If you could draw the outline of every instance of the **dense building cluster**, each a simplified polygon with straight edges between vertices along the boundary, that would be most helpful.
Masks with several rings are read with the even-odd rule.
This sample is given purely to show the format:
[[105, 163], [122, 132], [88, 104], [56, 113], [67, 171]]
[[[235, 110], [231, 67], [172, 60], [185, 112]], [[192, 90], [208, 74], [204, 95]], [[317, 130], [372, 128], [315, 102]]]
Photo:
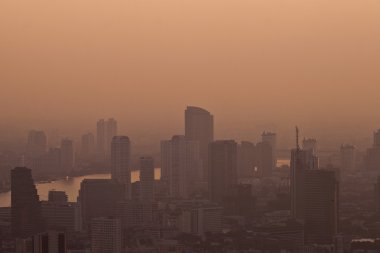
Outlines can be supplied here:
[[[296, 147], [290, 151], [290, 165], [278, 166], [277, 134], [264, 131], [259, 142], [224, 140], [214, 140], [214, 116], [202, 108], [188, 106], [185, 112], [185, 131], [183, 135], [174, 135], [160, 144], [160, 178], [155, 175], [158, 165], [153, 156], [145, 155], [138, 158], [139, 180], [132, 181], [132, 143], [129, 137], [118, 134], [116, 119], [98, 120], [96, 138], [91, 132], [82, 135], [80, 152], [75, 152], [73, 141], [67, 138], [62, 139], [60, 147], [47, 149], [47, 136], [41, 131], [34, 130], [29, 133], [25, 155], [20, 161], [21, 165], [10, 170], [11, 206], [0, 208], [0, 252], [82, 253], [164, 253], [168, 252], [189, 253], [223, 252], [228, 253], [317, 253], [380, 252], [380, 243], [376, 239], [380, 234], [380, 178], [375, 176], [380, 166], [380, 130], [374, 134], [374, 146], [368, 149], [362, 160], [355, 146], [347, 144], [341, 146], [339, 154], [341, 168], [337, 169], [333, 162], [320, 164], [316, 139], [303, 139], [301, 147], [298, 140], [298, 128]], [[49, 176], [62, 177], [77, 175], [79, 164], [91, 166], [107, 166], [111, 178], [87, 178], [81, 182], [76, 201], [70, 200], [66, 192], [50, 189], [47, 200], [40, 200], [33, 176], [50, 172]], [[373, 176], [377, 179], [375, 187], [366, 183]], [[375, 190], [374, 198], [368, 199], [369, 192]], [[75, 154], [81, 156], [77, 160]]]

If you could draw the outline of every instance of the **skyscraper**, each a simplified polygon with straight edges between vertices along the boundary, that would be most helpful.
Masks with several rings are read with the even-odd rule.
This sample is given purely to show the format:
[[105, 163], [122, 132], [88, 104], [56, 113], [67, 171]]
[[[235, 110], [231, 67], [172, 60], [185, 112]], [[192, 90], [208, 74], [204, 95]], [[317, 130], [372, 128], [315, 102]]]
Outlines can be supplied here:
[[66, 236], [64, 232], [60, 232], [51, 230], [50, 231], [38, 234], [38, 235], [33, 236], [33, 253], [66, 253]]
[[125, 185], [126, 189], [126, 194], [127, 198], [131, 198], [131, 180], [130, 157], [130, 139], [126, 136], [114, 136], [112, 140], [111, 147], [111, 178], [116, 181]]
[[64, 172], [68, 173], [74, 169], [75, 168], [74, 159], [74, 148], [73, 141], [67, 138], [63, 139], [62, 138], [61, 145], [61, 152], [60, 150], [61, 158], [61, 168], [63, 171]]
[[168, 175], [169, 187], [170, 196], [174, 198], [188, 198], [194, 189], [195, 182], [199, 181], [201, 177], [200, 165], [201, 163], [199, 153], [199, 142], [195, 141], [187, 140], [185, 136], [176, 135], [169, 141], [162, 142], [161, 149], [161, 156], [166, 158], [163, 163], [165, 170]]
[[26, 238], [31, 236], [36, 233], [40, 232], [43, 229], [43, 225], [41, 217], [41, 208], [37, 191], [33, 181], [31, 170], [27, 168], [23, 167], [17, 167], [11, 170], [11, 223], [12, 233], [15, 238]]
[[304, 198], [305, 170], [318, 169], [318, 162], [317, 164], [318, 159], [309, 151], [302, 150], [298, 148], [291, 150], [291, 162], [290, 166], [291, 172], [290, 178], [291, 188], [291, 209], [293, 218], [302, 221], [304, 217], [304, 209], [305, 205], [304, 202]]
[[143, 202], [152, 202], [154, 199], [154, 185], [155, 181], [154, 174], [154, 162], [153, 158], [149, 157], [141, 157], [140, 160], [140, 201]]
[[26, 152], [27, 156], [31, 158], [34, 158], [42, 156], [46, 152], [47, 148], [47, 138], [44, 132], [39, 130], [32, 130], [30, 131], [29, 131], [27, 143]]
[[276, 168], [277, 164], [277, 137], [276, 133], [268, 132], [264, 131], [262, 134], [262, 142], [266, 142], [267, 143], [271, 146], [272, 150], [272, 168]]
[[117, 122], [115, 119], [111, 118], [107, 120], [102, 119], [97, 122], [97, 149], [98, 153], [102, 158], [106, 158], [109, 157], [111, 148], [111, 142], [113, 137], [117, 135]]
[[122, 248], [121, 227], [121, 223], [119, 219], [108, 217], [101, 217], [92, 219], [91, 224], [91, 252], [96, 253], [121, 253]]
[[209, 112], [203, 109], [198, 107], [188, 106], [185, 112], [185, 136], [188, 140], [199, 141], [200, 156], [202, 163], [202, 177], [203, 181], [207, 182], [208, 176], [208, 145], [213, 141], [214, 137], [214, 130], [213, 115]]
[[211, 201], [219, 202], [225, 197], [227, 192], [235, 185], [237, 184], [237, 143], [233, 140], [221, 140], [210, 143], [209, 148], [209, 166], [210, 170], [209, 181], [209, 192]]
[[333, 243], [333, 240], [338, 231], [338, 195], [339, 185], [334, 171], [317, 169], [315, 170], [305, 170], [305, 206], [304, 215], [305, 237], [305, 244], [329, 244]]
[[375, 132], [374, 131], [373, 140], [373, 145], [372, 147], [367, 149], [367, 153], [365, 159], [365, 161], [366, 169], [376, 171], [374, 170], [378, 170], [380, 167], [380, 129]]

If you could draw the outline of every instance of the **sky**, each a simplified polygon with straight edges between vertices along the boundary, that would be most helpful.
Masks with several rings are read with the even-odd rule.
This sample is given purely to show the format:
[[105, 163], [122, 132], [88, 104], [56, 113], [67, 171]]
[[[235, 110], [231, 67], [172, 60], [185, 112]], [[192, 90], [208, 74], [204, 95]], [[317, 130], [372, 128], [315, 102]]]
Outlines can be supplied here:
[[168, 138], [172, 135], [183, 133], [183, 111], [188, 104], [203, 107], [215, 115], [216, 138], [256, 139], [265, 128], [281, 134], [280, 143], [288, 144], [293, 141], [294, 126], [298, 125], [307, 137], [315, 137], [329, 145], [333, 143], [370, 141], [373, 130], [380, 128], [379, 110], [380, 106], [380, 2], [376, 0], [128, 0], [67, 0], [63, 1], [21, 0], [1, 0], [0, 6], [0, 128], [3, 134], [22, 133], [31, 128], [48, 129], [67, 135], [94, 131], [97, 118], [114, 117], [119, 121], [120, 132], [146, 140]]

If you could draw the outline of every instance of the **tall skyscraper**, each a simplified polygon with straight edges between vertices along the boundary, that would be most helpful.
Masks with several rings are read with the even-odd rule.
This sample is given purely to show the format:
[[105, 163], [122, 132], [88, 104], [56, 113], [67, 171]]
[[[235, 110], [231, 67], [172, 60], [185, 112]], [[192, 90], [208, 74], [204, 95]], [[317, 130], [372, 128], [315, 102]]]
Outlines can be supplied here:
[[75, 160], [74, 155], [74, 148], [73, 141], [69, 139], [65, 138], [66, 139], [62, 139], [61, 144], [61, 148], [60, 152], [61, 156], [61, 167], [63, 171], [64, 172], [68, 173], [74, 169], [75, 167], [75, 163], [74, 165]]
[[335, 171], [318, 169], [314, 170], [305, 170], [305, 205], [304, 216], [305, 238], [305, 244], [332, 244], [334, 237], [338, 231], [338, 194], [339, 186], [338, 181], [336, 178]]
[[367, 153], [365, 159], [365, 163], [366, 169], [374, 171], [379, 169], [380, 167], [380, 129], [375, 132], [374, 131], [373, 140], [373, 145], [372, 147], [367, 149]]
[[41, 208], [38, 195], [37, 190], [33, 181], [31, 170], [27, 168], [23, 167], [17, 167], [11, 170], [11, 223], [12, 233], [15, 238], [26, 238], [31, 236], [39, 232], [43, 229], [43, 223], [41, 217]]
[[87, 133], [81, 136], [81, 154], [83, 158], [87, 158], [94, 153], [95, 149], [95, 138], [93, 134], [91, 133]]
[[27, 143], [26, 152], [27, 157], [34, 158], [44, 155], [47, 150], [47, 138], [44, 132], [42, 131], [36, 130], [33, 130], [29, 131]]
[[233, 186], [237, 184], [237, 143], [233, 140], [218, 140], [210, 143], [209, 148], [209, 166], [210, 170], [209, 181], [209, 192], [211, 201], [220, 202], [225, 197], [227, 193]]
[[200, 181], [201, 177], [200, 165], [201, 163], [199, 153], [199, 142], [195, 141], [187, 140], [185, 136], [176, 135], [169, 141], [162, 142], [161, 149], [161, 157], [164, 157], [168, 160], [164, 160], [163, 163], [165, 170], [168, 175], [169, 187], [170, 196], [174, 198], [189, 198], [194, 188], [195, 182]]
[[262, 142], [266, 142], [267, 143], [271, 146], [272, 150], [272, 168], [276, 168], [277, 164], [277, 137], [276, 133], [268, 132], [264, 131], [262, 134]]
[[199, 141], [200, 156], [202, 163], [202, 175], [203, 181], [207, 182], [209, 173], [208, 172], [208, 146], [214, 139], [214, 130], [213, 115], [209, 112], [203, 109], [198, 107], [188, 106], [185, 112], [185, 136], [188, 140]]
[[345, 171], [354, 171], [356, 168], [356, 148], [355, 146], [346, 144], [347, 145], [341, 145], [340, 151], [341, 169]]
[[152, 157], [141, 157], [140, 160], [140, 201], [143, 202], [150, 202], [154, 201], [154, 186], [155, 182], [154, 173], [154, 161]]
[[100, 217], [92, 219], [91, 224], [91, 252], [96, 253], [121, 253], [122, 249], [122, 243], [121, 224], [120, 220], [115, 218], [107, 217]]
[[309, 151], [303, 150], [298, 147], [298, 148], [291, 150], [291, 162], [290, 166], [291, 172], [290, 178], [291, 188], [291, 209], [293, 218], [302, 221], [304, 218], [304, 210], [305, 206], [304, 202], [304, 198], [305, 171], [308, 170], [318, 169], [318, 158], [311, 153], [313, 152]]
[[97, 150], [99, 155], [103, 158], [107, 158], [110, 154], [112, 138], [117, 135], [117, 122], [115, 119], [111, 118], [107, 120], [102, 119], [97, 122]]
[[112, 140], [111, 147], [111, 178], [116, 181], [125, 185], [126, 189], [126, 197], [129, 198], [131, 197], [131, 179], [130, 156], [130, 139], [126, 136], [114, 136]]

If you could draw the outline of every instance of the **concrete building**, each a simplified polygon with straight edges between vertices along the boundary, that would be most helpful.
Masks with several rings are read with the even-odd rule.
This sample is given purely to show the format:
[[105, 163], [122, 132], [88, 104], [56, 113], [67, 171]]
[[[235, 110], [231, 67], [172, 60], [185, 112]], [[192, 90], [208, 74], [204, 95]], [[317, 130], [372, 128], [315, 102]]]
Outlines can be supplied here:
[[41, 216], [41, 208], [38, 195], [37, 190], [33, 181], [31, 170], [25, 167], [17, 167], [11, 170], [11, 223], [12, 233], [14, 238], [26, 238], [31, 236], [43, 230], [43, 224]]
[[226, 194], [233, 186], [237, 184], [237, 143], [233, 140], [218, 140], [210, 143], [209, 148], [209, 166], [210, 170], [209, 181], [209, 190], [210, 200], [216, 202], [221, 202], [223, 198]]
[[67, 252], [66, 241], [66, 236], [64, 232], [61, 232], [52, 230], [50, 231], [38, 234], [33, 236], [33, 253], [65, 253]]
[[304, 195], [305, 199], [304, 214], [305, 240], [305, 244], [331, 244], [334, 242], [334, 238], [338, 232], [338, 223], [339, 219], [338, 214], [338, 208], [339, 184], [336, 177], [335, 171], [319, 169], [314, 170], [305, 170], [305, 180]]
[[202, 163], [202, 170], [201, 177], [203, 181], [207, 182], [208, 176], [208, 146], [214, 139], [214, 128], [213, 115], [209, 112], [204, 109], [197, 107], [192, 106], [188, 106], [185, 111], [185, 136], [187, 140], [198, 141], [199, 145], [200, 158]]
[[74, 147], [73, 141], [67, 138], [63, 139], [62, 138], [61, 145], [60, 153], [61, 155], [61, 170], [67, 174], [73, 170], [74, 170], [75, 166]]
[[262, 142], [268, 143], [271, 146], [272, 150], [272, 158], [273, 160], [272, 165], [272, 169], [276, 168], [277, 164], [277, 135], [276, 133], [268, 132], [264, 131], [262, 134]]
[[126, 136], [114, 136], [112, 140], [111, 147], [111, 179], [115, 181], [125, 185], [126, 191], [126, 198], [131, 198], [131, 179], [130, 156], [130, 139]]

